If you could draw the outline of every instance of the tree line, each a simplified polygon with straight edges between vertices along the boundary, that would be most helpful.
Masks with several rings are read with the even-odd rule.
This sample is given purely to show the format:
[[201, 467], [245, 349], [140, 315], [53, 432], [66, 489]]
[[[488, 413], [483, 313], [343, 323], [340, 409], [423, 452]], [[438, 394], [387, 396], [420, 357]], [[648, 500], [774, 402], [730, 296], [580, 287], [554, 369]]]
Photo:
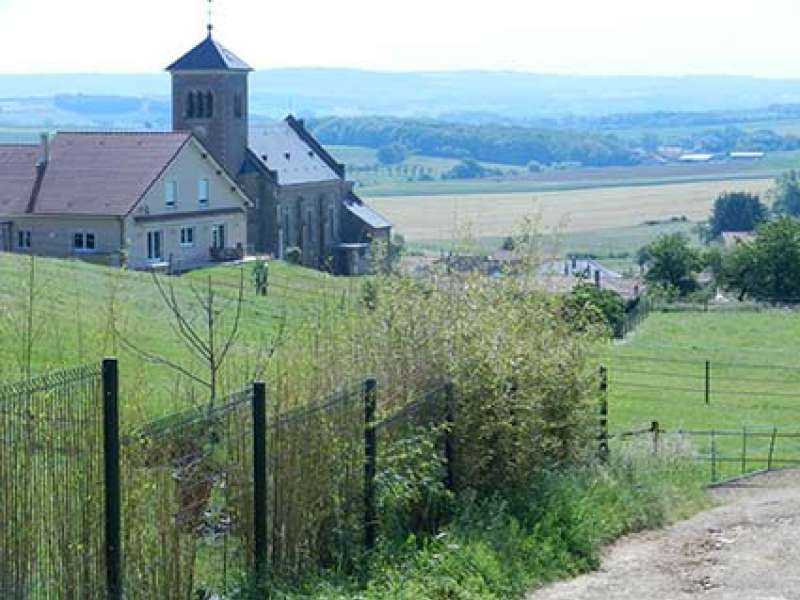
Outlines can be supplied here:
[[382, 149], [392, 147], [387, 155], [402, 156], [403, 150], [424, 155], [526, 166], [532, 161], [547, 165], [570, 163], [592, 166], [632, 165], [637, 163], [638, 159], [632, 149], [615, 135], [594, 132], [530, 128], [519, 126], [474, 125], [389, 117], [329, 118], [309, 120], [308, 125], [313, 134], [325, 145], [356, 145]]

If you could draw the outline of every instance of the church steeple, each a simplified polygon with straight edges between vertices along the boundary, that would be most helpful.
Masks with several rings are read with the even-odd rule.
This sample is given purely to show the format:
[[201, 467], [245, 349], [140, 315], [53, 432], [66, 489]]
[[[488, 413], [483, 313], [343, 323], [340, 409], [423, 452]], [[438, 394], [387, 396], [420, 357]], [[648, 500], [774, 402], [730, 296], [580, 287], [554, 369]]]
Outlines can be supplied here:
[[215, 40], [212, 34], [213, 24], [209, 16], [207, 37], [184, 55], [167, 67], [172, 77], [172, 111], [173, 131], [192, 131], [227, 169], [234, 176], [238, 175], [245, 158], [248, 141], [248, 75], [252, 68], [242, 60]]

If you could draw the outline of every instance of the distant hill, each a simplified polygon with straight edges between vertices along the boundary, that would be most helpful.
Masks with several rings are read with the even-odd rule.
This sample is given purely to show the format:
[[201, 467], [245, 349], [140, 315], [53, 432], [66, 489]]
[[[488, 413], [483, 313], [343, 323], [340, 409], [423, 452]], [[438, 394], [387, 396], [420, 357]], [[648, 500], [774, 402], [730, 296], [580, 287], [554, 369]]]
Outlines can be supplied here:
[[[661, 77], [545, 75], [513, 72], [376, 72], [342, 69], [279, 69], [254, 72], [251, 79], [252, 111], [266, 118], [273, 118], [290, 111], [307, 116], [353, 116], [376, 115], [444, 118], [464, 122], [516, 121], [569, 115], [594, 116], [622, 113], [727, 110], [740, 110], [777, 104], [800, 103], [800, 80], [720, 76]], [[0, 75], [0, 98], [54, 97], [60, 95], [123, 96], [168, 101], [170, 91], [168, 74]], [[4, 123], [8, 114], [0, 114], [0, 123]]]

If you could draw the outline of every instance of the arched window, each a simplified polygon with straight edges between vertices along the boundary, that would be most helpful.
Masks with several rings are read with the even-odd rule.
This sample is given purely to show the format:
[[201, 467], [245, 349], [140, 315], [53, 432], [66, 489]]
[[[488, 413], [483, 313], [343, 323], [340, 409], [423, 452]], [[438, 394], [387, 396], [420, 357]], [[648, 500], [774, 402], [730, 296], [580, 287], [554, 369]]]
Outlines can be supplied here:
[[195, 106], [194, 93], [190, 91], [187, 96], [186, 113], [186, 118], [195, 118]]
[[204, 94], [201, 92], [197, 92], [196, 97], [196, 116], [199, 118], [203, 118], [205, 115], [205, 111]]
[[206, 118], [212, 118], [213, 116], [214, 100], [213, 96], [211, 92], [206, 92]]

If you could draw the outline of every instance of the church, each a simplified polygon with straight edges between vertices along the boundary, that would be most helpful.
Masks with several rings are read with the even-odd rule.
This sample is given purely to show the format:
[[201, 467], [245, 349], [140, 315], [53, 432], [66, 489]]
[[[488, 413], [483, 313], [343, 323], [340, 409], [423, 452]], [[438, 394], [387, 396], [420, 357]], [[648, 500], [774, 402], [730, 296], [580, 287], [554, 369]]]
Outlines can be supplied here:
[[265, 126], [250, 126], [247, 81], [252, 68], [213, 38], [211, 25], [206, 38], [167, 68], [172, 80], [172, 132], [58, 132], [53, 138], [43, 135], [40, 145], [0, 145], [0, 251], [29, 253], [46, 256], [75, 257], [137, 268], [170, 268], [179, 270], [249, 254], [291, 257], [306, 266], [346, 274], [364, 273], [371, 241], [389, 240], [392, 225], [358, 198], [344, 168], [315, 140], [302, 121], [292, 116]]

